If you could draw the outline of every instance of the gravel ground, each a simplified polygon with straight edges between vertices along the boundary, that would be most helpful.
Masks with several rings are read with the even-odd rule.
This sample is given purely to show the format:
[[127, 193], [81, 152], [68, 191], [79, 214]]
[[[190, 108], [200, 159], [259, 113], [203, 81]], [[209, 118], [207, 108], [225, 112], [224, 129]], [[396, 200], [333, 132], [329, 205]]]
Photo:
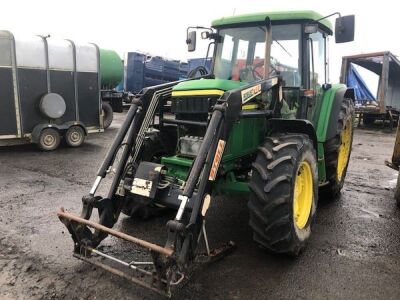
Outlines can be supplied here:
[[[384, 160], [390, 158], [394, 142], [394, 133], [387, 133], [377, 130], [356, 129], [351, 160], [346, 182], [341, 196], [337, 201], [329, 203], [320, 202], [311, 240], [305, 252], [297, 259], [267, 254], [256, 246], [252, 241], [245, 198], [218, 197], [213, 203], [208, 215], [208, 231], [211, 247], [228, 240], [234, 240], [238, 246], [234, 253], [219, 262], [194, 270], [189, 282], [174, 296], [178, 299], [333, 299], [400, 299], [400, 213], [393, 198], [393, 189], [398, 174], [384, 165]], [[158, 299], [156, 295], [133, 285], [126, 281], [92, 267], [72, 257], [72, 240], [56, 216], [56, 210], [63, 205], [70, 211], [79, 212], [81, 204], [81, 196], [88, 192], [101, 161], [105, 154], [123, 119], [124, 114], [116, 114], [114, 124], [103, 134], [91, 134], [82, 148], [73, 149], [65, 147], [50, 153], [39, 152], [33, 145], [0, 148], [0, 299]], [[166, 218], [139, 222], [121, 216], [116, 228], [153, 241], [163, 241]], [[103, 243], [108, 252], [125, 255], [132, 249], [114, 239], [109, 238]]]

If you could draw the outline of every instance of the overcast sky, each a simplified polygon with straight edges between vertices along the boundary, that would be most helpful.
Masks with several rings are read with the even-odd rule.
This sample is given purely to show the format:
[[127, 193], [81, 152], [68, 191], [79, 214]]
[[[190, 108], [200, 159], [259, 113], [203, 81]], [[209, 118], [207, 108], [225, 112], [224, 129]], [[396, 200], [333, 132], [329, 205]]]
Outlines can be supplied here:
[[325, 15], [338, 11], [343, 15], [350, 14], [356, 14], [356, 27], [355, 42], [344, 44], [335, 44], [332, 38], [330, 47], [331, 69], [331, 82], [337, 82], [340, 70], [341, 56], [345, 55], [378, 51], [389, 50], [396, 54], [400, 53], [400, 40], [397, 34], [393, 34], [397, 30], [398, 16], [398, 11], [393, 8], [393, 2], [383, 1], [376, 2], [373, 6], [366, 2], [345, 0], [327, 1], [305, 0], [301, 1], [231, 0], [224, 1], [212, 0], [195, 1], [191, 0], [181, 1], [177, 0], [159, 1], [154, 0], [134, 1], [111, 0], [107, 1], [73, 0], [37, 0], [33, 1], [11, 0], [2, 1], [2, 15], [0, 19], [0, 28], [9, 30], [15, 33], [51, 35], [55, 37], [66, 38], [84, 42], [93, 42], [104, 48], [114, 49], [121, 55], [125, 52], [138, 50], [156, 55], [160, 55], [176, 59], [185, 60], [189, 57], [201, 57], [205, 56], [205, 50], [200, 49], [190, 56], [186, 50], [185, 38], [187, 26], [194, 25], [208, 26], [214, 18], [245, 13], [283, 10], [305, 10], [312, 9]]

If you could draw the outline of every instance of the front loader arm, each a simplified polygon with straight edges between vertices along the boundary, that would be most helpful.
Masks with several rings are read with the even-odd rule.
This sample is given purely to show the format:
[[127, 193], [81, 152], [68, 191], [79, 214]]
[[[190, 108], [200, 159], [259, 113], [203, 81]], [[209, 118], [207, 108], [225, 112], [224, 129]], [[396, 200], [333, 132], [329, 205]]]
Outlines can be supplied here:
[[[144, 135], [154, 115], [159, 102], [163, 97], [167, 98], [171, 96], [172, 88], [178, 82], [173, 82], [150, 88], [144, 89], [133, 101], [126, 118], [112, 144], [101, 166], [98, 171], [96, 179], [88, 195], [82, 197], [82, 207], [81, 218], [86, 219], [90, 219], [94, 207], [97, 208], [99, 213], [99, 223], [107, 227], [111, 228], [118, 219], [124, 199], [116, 194], [125, 170], [129, 161], [130, 164], [135, 163], [138, 155], [143, 145]], [[75, 244], [75, 252], [79, 252], [81, 244], [95, 248], [107, 235], [104, 231], [97, 230], [92, 234], [86, 227], [78, 225], [64, 218], [60, 218], [62, 222], [66, 225], [74, 240]], [[106, 176], [113, 164], [116, 156], [122, 145], [124, 148], [119, 163], [116, 168], [115, 174], [106, 199], [95, 195], [96, 191], [102, 180]]]
[[[281, 101], [281, 88], [278, 76], [267, 80], [262, 80], [250, 85], [224, 93], [215, 106], [202, 144], [186, 181], [185, 188], [180, 198], [181, 202], [178, 212], [174, 221], [168, 224], [179, 222], [186, 205], [190, 201], [194, 201], [189, 222], [186, 226], [186, 232], [179, 258], [179, 263], [185, 265], [190, 257], [195, 257], [195, 253], [197, 246], [205, 215], [202, 215], [203, 207], [205, 198], [209, 196], [210, 183], [215, 180], [218, 170], [219, 164], [223, 154], [224, 146], [229, 135], [232, 125], [240, 119], [243, 104], [249, 101], [253, 98], [272, 89], [272, 105], [275, 109], [280, 106], [275, 104]], [[269, 110], [259, 112], [266, 117], [276, 115], [277, 111]], [[177, 234], [170, 235], [166, 245], [172, 245], [177, 239]], [[194, 192], [197, 187], [196, 197], [193, 197]], [[172, 227], [177, 227], [175, 223]], [[170, 238], [173, 236], [174, 241]]]
[[[80, 217], [76, 216], [61, 209], [58, 213], [60, 219], [68, 229], [74, 241], [74, 256], [120, 276], [127, 278], [140, 285], [169, 296], [171, 286], [179, 284], [184, 277], [184, 270], [196, 257], [196, 252], [201, 233], [205, 234], [204, 219], [210, 200], [210, 192], [211, 182], [215, 180], [218, 175], [218, 168], [231, 127], [241, 116], [243, 104], [264, 92], [272, 90], [274, 109], [280, 106], [275, 104], [281, 101], [280, 85], [278, 77], [254, 83], [242, 88], [224, 93], [214, 106], [203, 141], [186, 180], [183, 189], [177, 197], [181, 201], [175, 218], [167, 223], [167, 241], [163, 247], [111, 229], [118, 219], [125, 197], [118, 191], [120, 187], [128, 168], [138, 162], [143, 144], [144, 137], [160, 103], [171, 96], [172, 88], [176, 83], [171, 83], [153, 88], [146, 89], [134, 101], [121, 128], [97, 174], [96, 180], [89, 194], [83, 197], [83, 209]], [[101, 252], [96, 248], [103, 239], [109, 234], [148, 249], [152, 258], [153, 273], [140, 267], [141, 262], [127, 263]], [[116, 155], [123, 144], [125, 146], [108, 194], [106, 198], [95, 196], [96, 191], [101, 181], [113, 164]], [[139, 273], [137, 279], [97, 260], [93, 261], [92, 255], [104, 257]], [[99, 213], [99, 224], [90, 220], [93, 208], [97, 208]], [[266, 117], [274, 116], [274, 111], [264, 110], [257, 113]], [[151, 283], [142, 282], [142, 276], [151, 277]], [[93, 233], [89, 228], [95, 229]], [[221, 254], [216, 250], [215, 254]], [[191, 202], [190, 206], [186, 205]]]

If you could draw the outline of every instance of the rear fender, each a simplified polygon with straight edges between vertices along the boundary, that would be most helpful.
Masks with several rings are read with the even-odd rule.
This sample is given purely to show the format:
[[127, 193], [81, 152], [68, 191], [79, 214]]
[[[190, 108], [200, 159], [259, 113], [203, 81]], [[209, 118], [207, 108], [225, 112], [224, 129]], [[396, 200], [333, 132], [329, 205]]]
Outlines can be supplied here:
[[316, 126], [317, 130], [317, 136], [318, 142], [324, 142], [332, 138], [336, 135], [337, 131], [337, 124], [340, 110], [344, 98], [351, 98], [354, 102], [354, 91], [352, 88], [348, 88], [343, 84], [336, 84], [324, 92], [322, 99], [321, 107], [317, 116], [318, 117]]
[[310, 121], [301, 119], [290, 120], [286, 119], [270, 119], [268, 128], [270, 129], [270, 134], [279, 133], [293, 133], [304, 134], [308, 135], [313, 143], [314, 148], [317, 149], [317, 137], [316, 132], [313, 125]]
[[326, 184], [326, 170], [324, 152], [324, 143], [328, 140], [334, 137], [337, 133], [337, 124], [342, 103], [344, 98], [350, 98], [354, 100], [354, 90], [345, 86], [344, 84], [334, 84], [325, 90], [321, 98], [321, 102], [315, 113], [316, 133], [318, 144], [318, 163], [319, 181], [321, 185]]
[[300, 119], [293, 120], [279, 119], [270, 119], [269, 124], [270, 134], [283, 133], [290, 133], [305, 134], [312, 140], [314, 148], [316, 152], [318, 164], [318, 172], [319, 184], [323, 184], [326, 180], [326, 175], [323, 144], [318, 142], [316, 131], [311, 121]]

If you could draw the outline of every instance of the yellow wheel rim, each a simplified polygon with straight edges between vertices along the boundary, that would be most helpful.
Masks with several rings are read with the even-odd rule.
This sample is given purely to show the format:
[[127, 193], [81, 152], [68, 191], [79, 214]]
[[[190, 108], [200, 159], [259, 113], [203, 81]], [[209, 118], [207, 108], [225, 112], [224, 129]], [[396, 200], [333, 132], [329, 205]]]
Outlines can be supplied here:
[[352, 125], [351, 119], [350, 119], [346, 121], [345, 126], [342, 132], [341, 137], [341, 143], [339, 147], [338, 159], [337, 170], [337, 177], [338, 181], [341, 181], [343, 177], [346, 168], [348, 164], [350, 153], [351, 147]]
[[313, 178], [311, 166], [308, 162], [304, 161], [300, 165], [296, 177], [294, 190], [293, 211], [294, 221], [297, 228], [302, 229], [306, 226], [310, 216], [313, 198]]

